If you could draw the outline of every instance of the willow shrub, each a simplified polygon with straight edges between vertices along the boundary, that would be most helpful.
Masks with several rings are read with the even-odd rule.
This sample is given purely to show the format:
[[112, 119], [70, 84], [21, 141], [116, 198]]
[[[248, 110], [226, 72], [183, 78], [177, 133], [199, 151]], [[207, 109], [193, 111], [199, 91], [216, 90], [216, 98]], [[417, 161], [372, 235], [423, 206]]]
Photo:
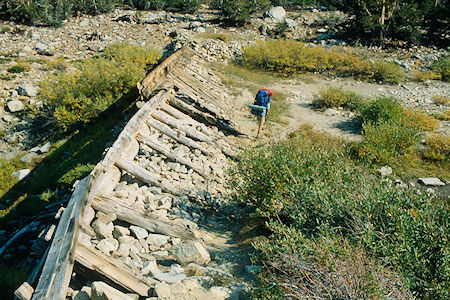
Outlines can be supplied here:
[[87, 59], [78, 64], [75, 69], [51, 75], [42, 82], [40, 96], [45, 102], [47, 108], [44, 112], [51, 121], [64, 130], [68, 130], [77, 125], [87, 123], [104, 111], [124, 94], [134, 88], [138, 82], [145, 76], [147, 68], [157, 63], [161, 55], [158, 51], [129, 44], [114, 43], [106, 48], [103, 55]]
[[354, 110], [361, 105], [363, 101], [363, 97], [359, 95], [352, 91], [346, 90], [339, 88], [330, 87], [319, 90], [319, 92], [314, 98], [313, 104], [321, 108], [343, 107], [347, 109]]
[[[387, 264], [400, 273], [411, 289], [424, 298], [447, 299], [450, 286], [450, 271], [449, 230], [450, 210], [446, 201], [442, 201], [434, 196], [390, 185], [360, 169], [354, 162], [347, 158], [345, 147], [334, 146], [328, 141], [318, 143], [299, 132], [288, 140], [258, 148], [250, 149], [243, 153], [232, 173], [234, 179], [231, 183], [236, 192], [236, 200], [254, 207], [254, 216], [264, 218], [269, 229], [274, 233], [267, 242], [255, 243], [255, 247], [259, 250], [261, 262], [278, 261], [285, 255], [289, 254], [303, 261], [319, 261], [315, 251], [309, 251], [307, 246], [324, 236], [328, 239], [343, 239], [349, 242], [355, 247], [360, 247], [370, 256]], [[283, 270], [271, 271], [265, 268], [275, 286], [282, 282]], [[339, 246], [341, 242], [336, 242], [332, 253], [339, 253], [345, 250]], [[379, 287], [378, 291], [385, 296], [390, 292]], [[322, 262], [329, 269], [333, 268], [332, 262]]]

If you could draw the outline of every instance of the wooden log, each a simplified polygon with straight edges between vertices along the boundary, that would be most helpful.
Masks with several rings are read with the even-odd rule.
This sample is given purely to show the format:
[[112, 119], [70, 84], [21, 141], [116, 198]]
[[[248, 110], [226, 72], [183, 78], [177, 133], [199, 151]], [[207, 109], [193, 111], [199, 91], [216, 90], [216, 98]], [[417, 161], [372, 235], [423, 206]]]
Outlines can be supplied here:
[[121, 157], [116, 163], [118, 167], [135, 176], [142, 181], [149, 184], [160, 187], [165, 191], [172, 194], [176, 195], [180, 195], [180, 191], [179, 191], [172, 185], [168, 182], [163, 181], [162, 178], [150, 172], [142, 167], [131, 161], [127, 160]]
[[139, 135], [138, 140], [145, 144], [154, 150], [162, 154], [168, 158], [170, 160], [177, 162], [186, 166], [192, 169], [200, 175], [207, 178], [207, 174], [205, 174], [203, 170], [198, 166], [197, 166], [190, 161], [182, 157], [178, 157], [174, 155], [164, 146], [160, 144], [154, 140], [148, 137]]
[[183, 226], [159, 219], [155, 216], [140, 213], [124, 205], [121, 200], [112, 196], [96, 196], [92, 203], [92, 207], [99, 211], [106, 213], [114, 212], [118, 219], [143, 228], [151, 232], [162, 234], [174, 237], [178, 237], [184, 240], [194, 240], [195, 236], [194, 233]]
[[33, 284], [34, 284], [35, 281], [38, 275], [42, 268], [47, 257], [48, 253], [50, 249], [50, 246], [48, 246], [42, 257], [39, 261], [38, 265], [35, 267], [30, 275], [27, 280], [28, 283]]
[[184, 136], [184, 135], [181, 131], [173, 129], [157, 120], [153, 119], [149, 119], [147, 122], [148, 125], [160, 131], [175, 140], [182, 144], [183, 144], [190, 148], [200, 150], [203, 154], [207, 155], [211, 155], [211, 152], [196, 142]]
[[151, 115], [156, 119], [170, 126], [171, 127], [179, 130], [186, 134], [187, 136], [199, 141], [205, 142], [218, 148], [225, 154], [230, 157], [234, 157], [238, 154], [233, 151], [227, 146], [225, 142], [224, 142], [219, 139], [208, 136], [201, 132], [196, 129], [196, 128], [183, 124], [175, 118], [160, 110], [157, 110]]
[[15, 234], [14, 234], [12, 238], [7, 241], [0, 249], [0, 255], [2, 255], [7, 249], [10, 246], [19, 238], [24, 234], [30, 230], [40, 224], [39, 223], [39, 222], [34, 221], [27, 225]]
[[18, 299], [23, 300], [30, 300], [34, 291], [34, 290], [30, 285], [28, 282], [24, 282], [19, 288], [15, 290], [14, 294]]
[[81, 211], [88, 192], [88, 188], [90, 181], [90, 176], [87, 176], [77, 184], [70, 201], [62, 216], [56, 231], [38, 284], [32, 299], [64, 299], [65, 297], [73, 267], [73, 261], [70, 257], [73, 255], [78, 233], [78, 223], [81, 215]]
[[103, 275], [122, 287], [127, 290], [138, 294], [144, 297], [149, 297], [150, 288], [159, 283], [158, 281], [149, 277], [139, 277], [132, 272], [128, 266], [118, 260], [112, 258], [95, 249], [78, 243], [75, 255], [75, 260], [84, 267]]
[[200, 132], [196, 129], [184, 124], [183, 124], [176, 119], [164, 112], [160, 110], [155, 110], [152, 114], [153, 117], [161, 122], [166, 124], [173, 128], [177, 129], [183, 132], [188, 136], [194, 139], [202, 142], [211, 143], [213, 142], [213, 138], [204, 134]]

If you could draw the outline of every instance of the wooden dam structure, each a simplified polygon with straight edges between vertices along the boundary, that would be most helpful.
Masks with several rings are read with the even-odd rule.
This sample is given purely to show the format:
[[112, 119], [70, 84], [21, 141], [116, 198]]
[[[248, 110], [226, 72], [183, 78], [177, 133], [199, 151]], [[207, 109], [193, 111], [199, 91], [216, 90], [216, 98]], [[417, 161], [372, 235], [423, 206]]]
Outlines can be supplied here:
[[[73, 193], [54, 233], [52, 242], [46, 253], [37, 286], [33, 288], [26, 282], [16, 290], [15, 296], [20, 299], [73, 299], [68, 297], [71, 281], [80, 274], [85, 278], [100, 278], [123, 293], [132, 293], [142, 300], [155, 295], [154, 287], [165, 279], [143, 273], [141, 263], [155, 258], [152, 249], [142, 241], [150, 235], [164, 238], [166, 249], [180, 243], [195, 242], [199, 240], [191, 221], [184, 220], [182, 216], [167, 216], [166, 212], [175, 201], [181, 202], [194, 190], [200, 190], [206, 193], [218, 193], [225, 186], [222, 164], [236, 155], [236, 147], [231, 139], [240, 133], [232, 128], [227, 112], [228, 108], [219, 84], [210, 78], [208, 72], [199, 72], [192, 62], [201, 60], [193, 50], [184, 47], [167, 58], [148, 75], [138, 86], [140, 93], [139, 109], [130, 119], [116, 140], [90, 174], [76, 184]], [[123, 235], [132, 240], [130, 249], [124, 251], [132, 257], [121, 257], [118, 253], [123, 245], [113, 241]], [[143, 237], [129, 233], [129, 228], [146, 229]], [[104, 249], [104, 239], [114, 246], [108, 250]], [[123, 226], [114, 226], [114, 237], [111, 237], [112, 221]], [[102, 231], [102, 226], [110, 228]]]

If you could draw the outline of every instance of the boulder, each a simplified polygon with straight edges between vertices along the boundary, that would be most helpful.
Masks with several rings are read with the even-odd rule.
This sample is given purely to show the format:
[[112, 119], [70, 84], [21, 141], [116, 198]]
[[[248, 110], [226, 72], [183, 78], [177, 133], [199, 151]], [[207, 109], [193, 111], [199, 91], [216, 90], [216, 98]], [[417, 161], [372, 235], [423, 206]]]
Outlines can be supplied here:
[[285, 20], [286, 13], [285, 9], [281, 6], [275, 6], [277, 7], [273, 7], [270, 9], [265, 13], [266, 17], [265, 20], [272, 23], [276, 23], [281, 22]]
[[25, 85], [20, 85], [17, 89], [18, 94], [23, 96], [34, 97], [37, 95], [37, 89], [33, 86], [30, 84], [23, 84]]
[[184, 274], [173, 274], [161, 272], [157, 273], [154, 273], [153, 276], [156, 279], [162, 282], [171, 283], [177, 283], [187, 278], [188, 277]]
[[47, 45], [41, 42], [39, 42], [35, 45], [35, 49], [38, 51], [46, 51], [48, 49]]
[[144, 263], [142, 270], [141, 268], [141, 273], [145, 275], [149, 274], [149, 273], [153, 274], [160, 273], [161, 271], [158, 267], [158, 266], [155, 260], [151, 260]]
[[42, 153], [46, 153], [49, 152], [51, 145], [50, 141], [49, 143], [48, 141], [47, 143], [43, 145], [43, 146], [39, 148], [38, 152]]
[[19, 100], [11, 100], [13, 101], [9, 101], [6, 106], [8, 108], [9, 112], [13, 112], [11, 113], [22, 111], [24, 108], [24, 104]]
[[292, 19], [286, 18], [285, 21], [289, 28], [296, 28], [298, 24], [297, 23], [297, 22]]
[[158, 24], [166, 21], [167, 15], [165, 12], [158, 12], [156, 13], [148, 13], [142, 20], [143, 23], [152, 24]]
[[115, 225], [113, 230], [113, 234], [114, 238], [119, 239], [119, 237], [123, 236], [130, 235], [130, 230], [126, 227], [121, 226], [117, 225]]
[[119, 300], [132, 300], [134, 299], [118, 290], [117, 290], [103, 282], [98, 281], [92, 283], [92, 291], [91, 300], [112, 300], [110, 299]]
[[96, 246], [96, 248], [103, 252], [103, 253], [108, 254], [113, 251], [115, 251], [117, 250], [119, 246], [119, 242], [113, 238], [107, 238], [109, 239], [104, 239], [99, 242]]
[[172, 294], [171, 289], [169, 285], [165, 283], [160, 283], [155, 285], [154, 289], [157, 297], [161, 299], [168, 299], [170, 298]]
[[205, 248], [198, 242], [189, 242], [187, 243], [181, 243], [171, 248], [171, 252], [176, 258], [178, 262], [182, 265], [186, 265], [190, 263], [205, 264], [209, 263], [211, 259], [209, 254]]
[[438, 178], [419, 178], [418, 181], [422, 184], [426, 186], [445, 186], [445, 183]]
[[19, 181], [26, 177], [31, 171], [30, 169], [23, 169], [12, 173], [11, 175], [17, 178]]
[[149, 234], [146, 240], [147, 243], [151, 245], [153, 245], [159, 248], [160, 247], [164, 246], [168, 241], [169, 239], [169, 237], [164, 235], [158, 234]]
[[148, 233], [146, 229], [136, 226], [133, 225], [129, 227], [130, 229], [130, 230], [137, 239], [145, 239], [148, 235]]
[[383, 166], [379, 168], [378, 171], [380, 174], [380, 175], [384, 177], [392, 174], [392, 168], [388, 166]]
[[20, 158], [20, 161], [27, 163], [30, 163], [38, 157], [38, 154], [37, 154], [33, 152], [30, 152], [24, 155]]
[[114, 227], [110, 225], [105, 223], [98, 219], [93, 222], [92, 226], [97, 236], [102, 239], [111, 238], [112, 238], [112, 234]]

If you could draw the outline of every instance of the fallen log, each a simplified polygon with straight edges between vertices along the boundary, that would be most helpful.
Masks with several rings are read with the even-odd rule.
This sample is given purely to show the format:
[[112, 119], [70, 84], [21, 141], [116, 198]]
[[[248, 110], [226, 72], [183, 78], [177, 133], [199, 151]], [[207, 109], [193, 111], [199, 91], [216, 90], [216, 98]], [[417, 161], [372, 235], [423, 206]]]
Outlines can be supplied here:
[[149, 119], [147, 122], [148, 125], [160, 131], [175, 140], [182, 144], [183, 144], [190, 148], [200, 150], [203, 154], [207, 155], [211, 155], [211, 152], [196, 142], [184, 136], [184, 134], [178, 130], [175, 130], [157, 120], [153, 119]]
[[149, 297], [150, 288], [160, 282], [150, 277], [138, 277], [123, 263], [110, 257], [95, 249], [78, 243], [75, 255], [75, 260], [84, 267], [105, 276], [117, 284], [129, 291], [134, 292], [144, 297]]
[[131, 161], [127, 160], [123, 158], [119, 158], [119, 159], [116, 163], [117, 167], [123, 170], [136, 177], [142, 181], [149, 184], [160, 187], [167, 192], [175, 195], [179, 195], [180, 193], [174, 186], [167, 182], [162, 182], [161, 177], [158, 176], [148, 171], [142, 167]]
[[7, 241], [0, 249], [0, 255], [1, 255], [6, 251], [8, 247], [12, 244], [24, 234], [30, 230], [35, 227], [40, 223], [35, 221], [27, 225], [15, 234], [14, 234], [12, 238]]
[[120, 199], [110, 196], [96, 196], [92, 203], [92, 207], [97, 210], [106, 213], [115, 213], [118, 219], [143, 228], [151, 232], [162, 234], [174, 237], [178, 237], [184, 240], [191, 240], [195, 239], [194, 233], [183, 226], [159, 219], [153, 216], [140, 213], [124, 205]]

